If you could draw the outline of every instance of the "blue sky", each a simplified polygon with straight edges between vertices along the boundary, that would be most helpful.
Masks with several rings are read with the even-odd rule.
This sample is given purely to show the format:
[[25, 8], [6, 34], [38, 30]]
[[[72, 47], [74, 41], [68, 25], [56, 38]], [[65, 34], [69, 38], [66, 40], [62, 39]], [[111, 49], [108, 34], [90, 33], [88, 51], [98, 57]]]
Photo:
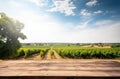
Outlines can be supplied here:
[[22, 42], [60, 42], [85, 43], [105, 42], [120, 42], [120, 36], [119, 38], [120, 30], [120, 0], [0, 0], [0, 6], [1, 4], [0, 11], [1, 12], [5, 12], [7, 15], [24, 23], [25, 26], [22, 32], [27, 36], [27, 39], [25, 40], [19, 40]]

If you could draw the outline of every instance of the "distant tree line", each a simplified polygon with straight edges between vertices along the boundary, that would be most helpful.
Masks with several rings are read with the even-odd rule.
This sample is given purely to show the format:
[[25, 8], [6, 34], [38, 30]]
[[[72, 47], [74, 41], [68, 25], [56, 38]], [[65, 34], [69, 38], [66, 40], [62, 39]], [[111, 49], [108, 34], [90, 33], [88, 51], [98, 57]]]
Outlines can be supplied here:
[[110, 46], [113, 48], [120, 47], [120, 44], [114, 44]]

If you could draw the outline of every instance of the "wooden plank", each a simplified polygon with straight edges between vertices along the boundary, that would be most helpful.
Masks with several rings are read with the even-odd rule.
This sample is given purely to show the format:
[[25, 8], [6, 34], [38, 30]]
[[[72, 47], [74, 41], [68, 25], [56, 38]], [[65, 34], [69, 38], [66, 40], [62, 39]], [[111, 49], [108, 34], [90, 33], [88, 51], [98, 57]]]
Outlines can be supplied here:
[[79, 59], [79, 60], [74, 59], [72, 60], [41, 60], [37, 61], [33, 60], [15, 60], [1, 61], [0, 64], [0, 76], [79, 76], [77, 77], [82, 76], [108, 76], [106, 77], [120, 76], [120, 62], [119, 62], [120, 60], [91, 60], [93, 59], [89, 60], [84, 60]]

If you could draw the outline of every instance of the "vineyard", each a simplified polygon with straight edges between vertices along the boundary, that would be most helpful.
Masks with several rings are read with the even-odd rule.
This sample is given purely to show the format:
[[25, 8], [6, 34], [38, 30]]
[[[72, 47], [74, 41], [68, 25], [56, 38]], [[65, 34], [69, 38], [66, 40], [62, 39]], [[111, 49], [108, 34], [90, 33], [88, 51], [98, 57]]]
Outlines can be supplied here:
[[31, 59], [37, 57], [37, 59], [45, 59], [43, 60], [48, 59], [61, 59], [61, 58], [56, 51], [51, 48], [22, 48], [18, 50], [18, 54], [17, 58]]
[[82, 59], [94, 59], [92, 58], [99, 59], [109, 59], [120, 58], [120, 48], [101, 48], [87, 47], [89, 48], [81, 47], [47, 47], [45, 48], [22, 48], [18, 50], [18, 55], [17, 57], [27, 58], [31, 56], [36, 54], [36, 55], [42, 59], [62, 59], [60, 58], [64, 59], [67, 58]]
[[59, 55], [63, 57], [76, 58], [101, 58], [99, 59], [103, 58], [101, 59], [106, 58], [120, 58], [120, 49], [118, 48], [82, 48], [78, 49], [74, 48], [76, 49], [56, 49], [56, 50], [59, 54]]
[[48, 50], [48, 49], [43, 48], [45, 49], [41, 48], [43, 49], [32, 49], [22, 48], [18, 50], [18, 57], [22, 57], [26, 58], [34, 54], [40, 53], [39, 54], [42, 58], [46, 53]]

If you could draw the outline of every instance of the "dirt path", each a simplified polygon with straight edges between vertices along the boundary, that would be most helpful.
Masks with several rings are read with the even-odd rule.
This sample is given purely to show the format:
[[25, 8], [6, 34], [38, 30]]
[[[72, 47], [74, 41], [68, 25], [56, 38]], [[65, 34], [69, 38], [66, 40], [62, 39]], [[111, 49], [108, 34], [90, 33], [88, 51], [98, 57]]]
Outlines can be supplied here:
[[16, 60], [41, 60], [42, 59], [39, 53], [35, 54], [34, 54], [26, 58], [22, 57], [15, 59]]
[[50, 52], [51, 50], [49, 50], [46, 54], [44, 58], [42, 59], [44, 60], [57, 59], [62, 59], [62, 57], [54, 50], [52, 50], [54, 53], [54, 55], [52, 57]]
[[0, 60], [0, 64], [2, 61], [3, 60]]
[[42, 59], [40, 55], [41, 54], [36, 54], [33, 58], [33, 60], [41, 60]]
[[55, 59], [62, 59], [62, 57], [54, 50], [53, 49]]
[[45, 55], [43, 59], [48, 60], [52, 59], [51, 58], [50, 50], [48, 50], [48, 51]]

